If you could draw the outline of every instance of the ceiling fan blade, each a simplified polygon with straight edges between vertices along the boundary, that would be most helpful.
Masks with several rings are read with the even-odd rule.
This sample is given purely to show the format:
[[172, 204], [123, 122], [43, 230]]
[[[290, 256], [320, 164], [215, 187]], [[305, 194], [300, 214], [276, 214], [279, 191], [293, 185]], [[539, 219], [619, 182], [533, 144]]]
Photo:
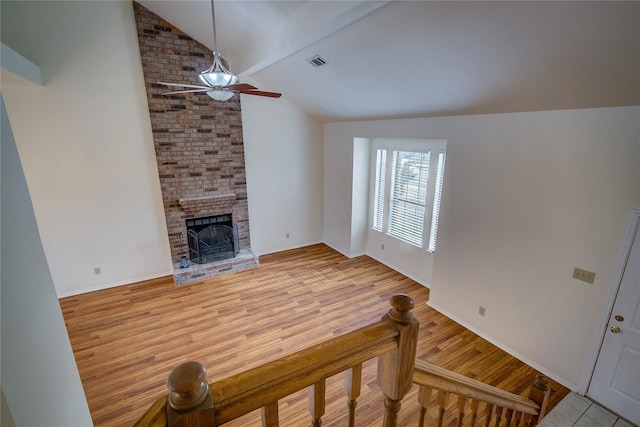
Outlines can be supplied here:
[[257, 90], [258, 88], [252, 85], [244, 83], [240, 83], [238, 84], [234, 84], [226, 86], [223, 88], [228, 89], [240, 91]]
[[210, 90], [211, 88], [207, 86], [202, 86], [186, 84], [179, 84], [164, 82], [156, 82], [159, 84], [172, 87], [179, 87], [190, 88], [203, 89]]
[[210, 88], [201, 88], [203, 89], [184, 90], [180, 91], [176, 91], [164, 93], [161, 95], [166, 95], [179, 94], [188, 93], [205, 92], [210, 90]]
[[277, 98], [281, 97], [281, 93], [270, 92], [257, 90], [237, 90], [238, 93], [245, 94], [261, 96], [269, 97], [273, 98]]
[[217, 87], [202, 86], [187, 84], [180, 84], [164, 82], [156, 82], [159, 84], [171, 87], [184, 88], [192, 88], [190, 89], [163, 93], [163, 95], [181, 94], [185, 93], [206, 92], [212, 90], [222, 90], [259, 96], [277, 98], [281, 97], [281, 93], [270, 92], [257, 90], [255, 86], [245, 83], [241, 83]]

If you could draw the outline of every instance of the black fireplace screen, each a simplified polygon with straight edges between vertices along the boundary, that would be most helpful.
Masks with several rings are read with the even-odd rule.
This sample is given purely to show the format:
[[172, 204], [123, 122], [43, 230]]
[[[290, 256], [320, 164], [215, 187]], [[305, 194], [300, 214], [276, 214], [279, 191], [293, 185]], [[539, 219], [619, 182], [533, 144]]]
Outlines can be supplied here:
[[232, 218], [230, 214], [226, 214], [203, 218], [190, 219], [186, 220], [187, 234], [190, 261], [199, 264], [205, 264], [235, 257], [237, 249], [237, 233], [232, 222]]

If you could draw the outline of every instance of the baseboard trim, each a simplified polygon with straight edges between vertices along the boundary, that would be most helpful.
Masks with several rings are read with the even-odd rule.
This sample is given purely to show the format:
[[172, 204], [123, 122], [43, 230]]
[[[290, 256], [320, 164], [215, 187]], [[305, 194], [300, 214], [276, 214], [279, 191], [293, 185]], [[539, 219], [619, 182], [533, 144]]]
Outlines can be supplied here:
[[575, 385], [561, 377], [560, 377], [522, 355], [500, 342], [490, 337], [466, 322], [459, 319], [454, 315], [430, 301], [427, 301], [427, 305], [469, 330], [473, 332], [517, 359], [528, 365], [572, 391], [578, 392], [579, 388]]
[[169, 276], [173, 278], [173, 271], [168, 271], [170, 272], [166, 272], [148, 276], [137, 278], [111, 283], [89, 288], [85, 288], [77, 290], [66, 292], [57, 293], [58, 300], [59, 299], [82, 294], [102, 290], [131, 284], [145, 281]]
[[353, 254], [352, 254], [347, 257], [351, 259], [354, 258], [361, 256], [367, 255], [367, 253], [365, 252], [361, 252]]
[[288, 246], [278, 248], [274, 248], [258, 252], [257, 253], [254, 249], [254, 253], [258, 256], [273, 254], [281, 252], [305, 247], [323, 243], [325, 243], [321, 241], [315, 241], [311, 242], [303, 243], [298, 243]]
[[429, 289], [430, 289], [430, 284], [426, 283], [412, 275], [394, 265], [383, 260], [375, 256], [370, 254], [366, 254], [366, 255], [375, 260], [394, 270], [416, 282], [421, 285]]

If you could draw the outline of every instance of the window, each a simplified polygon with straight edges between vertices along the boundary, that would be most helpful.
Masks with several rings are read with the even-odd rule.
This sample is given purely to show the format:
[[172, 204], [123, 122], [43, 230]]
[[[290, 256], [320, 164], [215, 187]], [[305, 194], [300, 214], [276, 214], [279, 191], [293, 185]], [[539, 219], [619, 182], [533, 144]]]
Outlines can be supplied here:
[[[375, 153], [375, 173], [373, 185], [373, 205], [372, 228], [417, 246], [426, 248], [430, 253], [435, 251], [438, 220], [445, 160], [444, 142], [425, 144], [430, 147], [420, 147], [420, 144], [396, 144], [378, 144]], [[428, 229], [428, 236], [423, 232]]]
[[445, 152], [438, 153], [438, 162], [433, 205], [433, 209], [431, 219], [431, 226], [429, 243], [428, 247], [428, 251], [435, 252], [436, 240], [440, 205], [443, 179], [445, 162]]
[[385, 189], [386, 167], [386, 149], [378, 149], [377, 154], [375, 184], [375, 196], [374, 207], [373, 228], [379, 231], [383, 230], [384, 209], [383, 211], [384, 203]]

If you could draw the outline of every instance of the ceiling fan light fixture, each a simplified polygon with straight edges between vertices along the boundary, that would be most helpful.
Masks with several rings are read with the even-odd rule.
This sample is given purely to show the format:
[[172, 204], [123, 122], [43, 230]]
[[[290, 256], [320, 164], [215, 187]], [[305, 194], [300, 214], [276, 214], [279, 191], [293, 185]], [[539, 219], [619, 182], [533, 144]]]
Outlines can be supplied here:
[[212, 87], [222, 87], [234, 84], [238, 81], [237, 77], [227, 69], [224, 66], [221, 61], [219, 52], [215, 51], [214, 53], [214, 62], [210, 68], [200, 73], [199, 77], [202, 82]]
[[208, 96], [215, 100], [220, 101], [224, 101], [228, 100], [234, 96], [234, 92], [225, 90], [218, 90], [214, 89], [207, 92], [206, 92]]
[[257, 90], [257, 88], [248, 84], [237, 84], [238, 78], [223, 65], [220, 54], [217, 49], [215, 22], [215, 17], [214, 0], [211, 0], [211, 7], [213, 30], [213, 37], [214, 47], [213, 52], [214, 58], [213, 63], [210, 68], [200, 73], [199, 78], [205, 86], [186, 84], [180, 84], [165, 82], [157, 82], [160, 84], [181, 89], [163, 93], [163, 95], [167, 95], [191, 93], [205, 93], [211, 98], [218, 101], [225, 101], [231, 99], [235, 93], [239, 93], [276, 98], [281, 97], [280, 93]]

